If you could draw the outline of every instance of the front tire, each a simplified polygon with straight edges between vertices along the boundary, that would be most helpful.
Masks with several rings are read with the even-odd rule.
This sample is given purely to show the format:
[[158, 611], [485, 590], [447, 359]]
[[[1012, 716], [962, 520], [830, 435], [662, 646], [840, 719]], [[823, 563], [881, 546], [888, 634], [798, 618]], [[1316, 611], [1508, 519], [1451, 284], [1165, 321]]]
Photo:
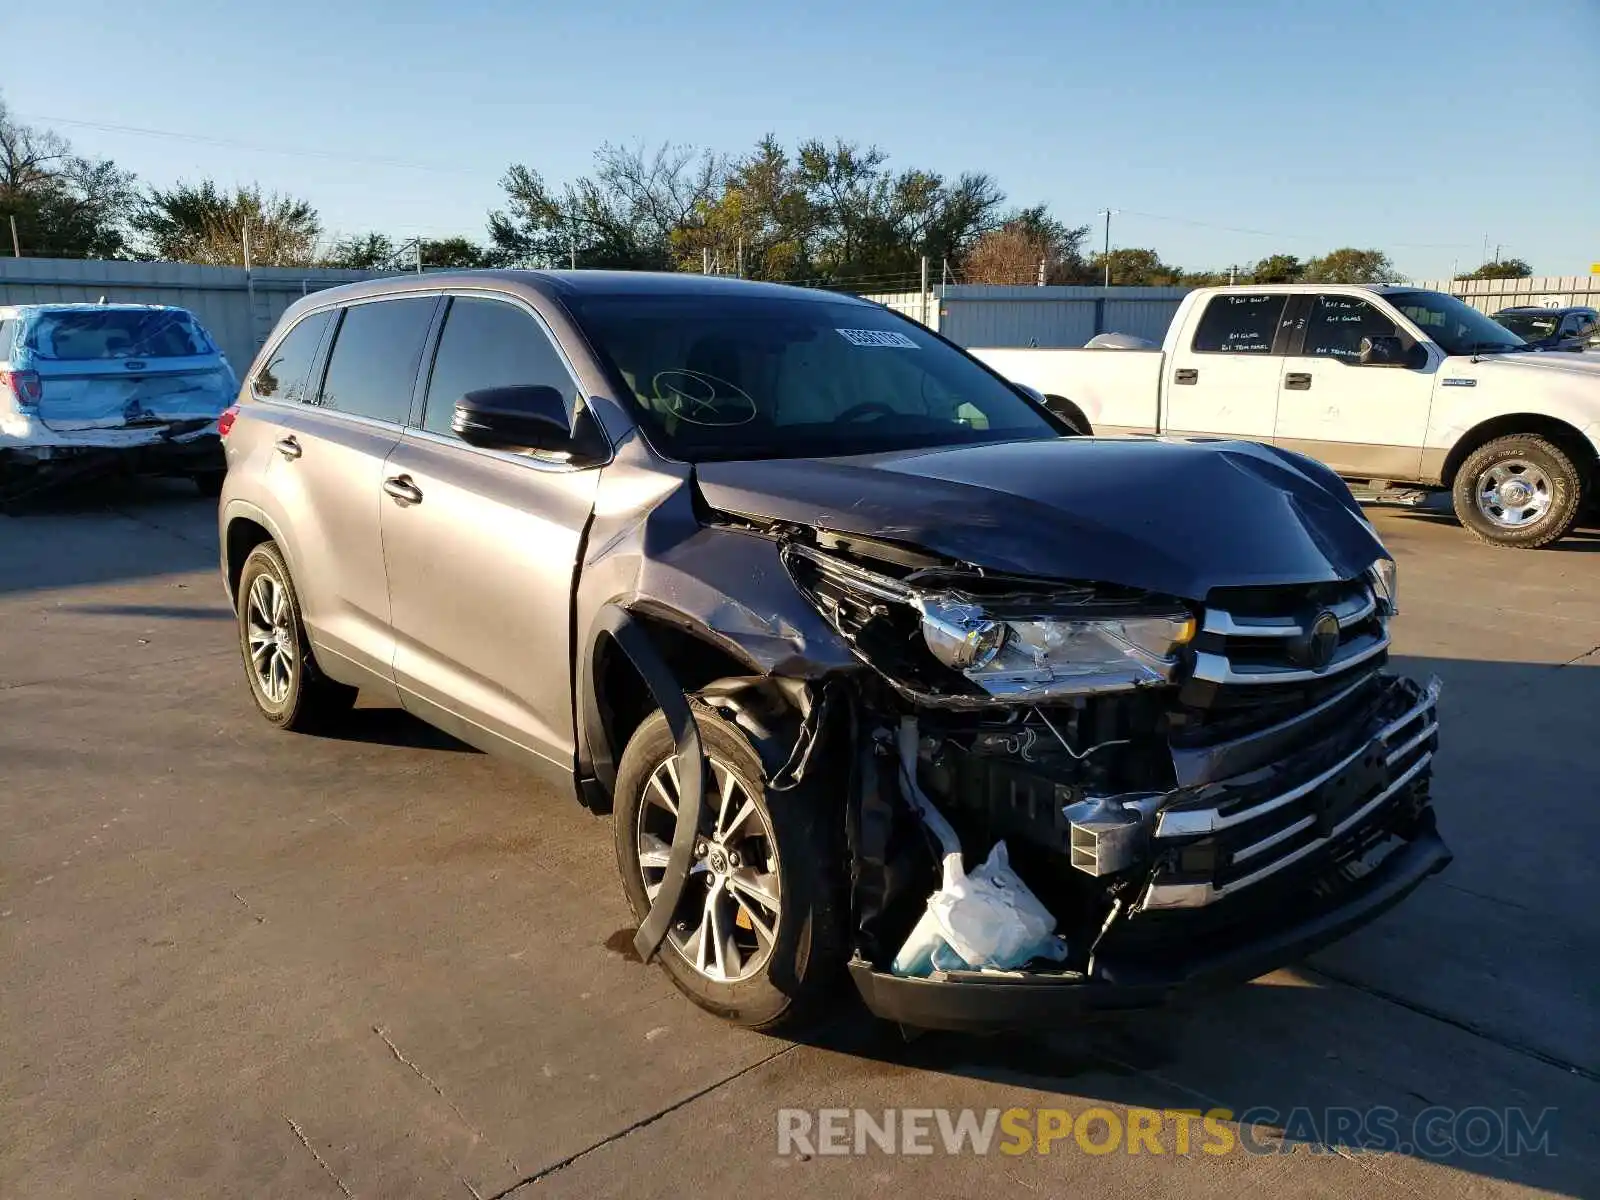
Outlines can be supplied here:
[[[657, 958], [673, 983], [697, 1005], [736, 1024], [766, 1032], [794, 1026], [811, 1017], [841, 976], [845, 957], [839, 877], [844, 851], [836, 835], [838, 809], [812, 779], [786, 792], [768, 793], [760, 757], [736, 727], [714, 711], [697, 705], [694, 712], [708, 768], [699, 851], [684, 893]], [[636, 918], [642, 922], [664, 875], [677, 807], [675, 744], [663, 714], [657, 710], [635, 731], [620, 761], [613, 814], [615, 851], [624, 891]]]
[[303, 622], [299, 603], [285, 561], [275, 544], [269, 541], [252, 548], [243, 565], [237, 589], [236, 617], [243, 661], [252, 697], [259, 712], [267, 721], [283, 729], [310, 732], [326, 728], [352, 707], [359, 690], [327, 678], [317, 665]]
[[1456, 474], [1452, 497], [1456, 514], [1463, 526], [1477, 538], [1492, 545], [1510, 548], [1539, 548], [1563, 538], [1577, 520], [1587, 498], [1585, 476], [1569, 454], [1555, 443], [1533, 434], [1515, 434], [1490, 441], [1469, 455]]

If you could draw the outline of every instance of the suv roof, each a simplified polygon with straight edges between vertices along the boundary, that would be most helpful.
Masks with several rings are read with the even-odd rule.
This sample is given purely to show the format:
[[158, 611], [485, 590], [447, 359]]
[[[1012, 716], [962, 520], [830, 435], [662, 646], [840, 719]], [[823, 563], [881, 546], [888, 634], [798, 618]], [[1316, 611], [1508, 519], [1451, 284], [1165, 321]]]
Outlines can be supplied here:
[[716, 276], [687, 273], [592, 270], [562, 271], [496, 269], [486, 270], [435, 271], [418, 274], [387, 276], [320, 290], [307, 297], [314, 306], [372, 296], [491, 284], [512, 285], [511, 290], [527, 289], [549, 296], [572, 295], [653, 295], [686, 297], [738, 293], [800, 300], [869, 303], [843, 293]]
[[1521, 305], [1508, 307], [1497, 310], [1494, 315], [1527, 313], [1534, 314], [1544, 314], [1560, 316], [1576, 312], [1593, 312], [1597, 310], [1588, 305], [1573, 305], [1554, 307], [1550, 307], [1534, 305]]

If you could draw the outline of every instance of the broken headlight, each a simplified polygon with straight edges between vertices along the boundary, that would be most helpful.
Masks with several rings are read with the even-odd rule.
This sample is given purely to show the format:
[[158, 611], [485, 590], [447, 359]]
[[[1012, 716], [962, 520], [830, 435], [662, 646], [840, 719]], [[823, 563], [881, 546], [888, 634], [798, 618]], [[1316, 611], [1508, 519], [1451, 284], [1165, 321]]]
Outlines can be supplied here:
[[1099, 615], [992, 615], [980, 603], [961, 595], [946, 593], [916, 596], [923, 639], [932, 656], [993, 696], [1026, 700], [1038, 700], [1166, 682], [1172, 678], [1181, 647], [1192, 639], [1197, 629], [1192, 615], [1180, 608]]

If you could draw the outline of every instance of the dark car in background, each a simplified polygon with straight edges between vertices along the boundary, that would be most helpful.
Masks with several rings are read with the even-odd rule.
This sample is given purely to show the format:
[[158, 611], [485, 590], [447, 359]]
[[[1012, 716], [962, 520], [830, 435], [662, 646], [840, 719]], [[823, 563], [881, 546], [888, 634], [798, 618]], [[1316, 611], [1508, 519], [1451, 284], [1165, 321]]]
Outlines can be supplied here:
[[100, 303], [0, 306], [0, 493], [26, 487], [37, 478], [76, 479], [103, 469], [189, 475], [207, 495], [219, 492], [225, 468], [216, 422], [237, 391], [237, 380], [229, 362], [199, 321], [186, 309], [171, 306]]
[[1600, 347], [1600, 312], [1593, 308], [1576, 306], [1555, 307], [1519, 306], [1500, 310], [1493, 315], [1495, 321], [1520, 337], [1529, 345], [1538, 349], [1565, 351], [1579, 351]]

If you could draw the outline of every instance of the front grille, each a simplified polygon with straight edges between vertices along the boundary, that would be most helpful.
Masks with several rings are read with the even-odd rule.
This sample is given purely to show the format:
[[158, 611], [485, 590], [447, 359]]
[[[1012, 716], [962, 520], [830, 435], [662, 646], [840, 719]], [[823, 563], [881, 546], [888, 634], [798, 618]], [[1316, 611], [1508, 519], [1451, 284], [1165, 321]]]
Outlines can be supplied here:
[[[1218, 590], [1209, 598], [1200, 630], [1193, 645], [1194, 663], [1179, 699], [1182, 705], [1204, 710], [1250, 708], [1277, 700], [1314, 704], [1315, 693], [1333, 689], [1355, 679], [1355, 673], [1376, 670], [1386, 659], [1388, 647], [1387, 617], [1365, 578], [1336, 583], [1305, 586]], [[1337, 634], [1324, 642], [1318, 619], [1328, 615], [1337, 623]], [[1306, 694], [1286, 695], [1280, 689], [1303, 689]]]

